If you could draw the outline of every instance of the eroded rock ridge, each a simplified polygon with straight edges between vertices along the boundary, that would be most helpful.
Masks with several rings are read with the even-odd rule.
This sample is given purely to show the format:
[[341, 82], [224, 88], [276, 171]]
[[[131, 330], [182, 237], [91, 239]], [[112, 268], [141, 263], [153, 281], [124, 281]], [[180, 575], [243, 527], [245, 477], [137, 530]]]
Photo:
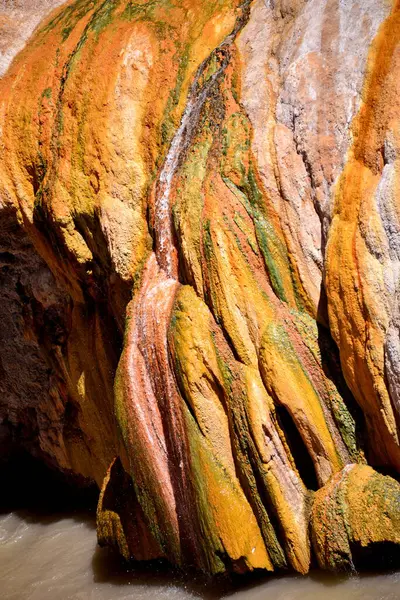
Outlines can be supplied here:
[[[330, 570], [351, 570], [374, 564], [375, 556], [387, 557], [387, 564], [399, 557], [400, 477], [400, 326], [399, 307], [400, 221], [397, 182], [399, 167], [400, 3], [383, 0], [179, 0], [74, 0], [61, 5], [42, 21], [0, 81], [0, 198], [1, 288], [0, 410], [2, 447], [11, 439], [54, 467], [82, 481], [95, 481], [101, 490], [97, 517], [99, 543], [114, 545], [126, 559], [145, 560], [160, 558], [209, 572], [291, 569], [306, 574], [313, 563]], [[0, 34], [8, 63], [30, 30], [25, 24], [18, 39], [10, 43], [10, 16], [27, 21], [33, 4], [21, 2], [3, 12]]]

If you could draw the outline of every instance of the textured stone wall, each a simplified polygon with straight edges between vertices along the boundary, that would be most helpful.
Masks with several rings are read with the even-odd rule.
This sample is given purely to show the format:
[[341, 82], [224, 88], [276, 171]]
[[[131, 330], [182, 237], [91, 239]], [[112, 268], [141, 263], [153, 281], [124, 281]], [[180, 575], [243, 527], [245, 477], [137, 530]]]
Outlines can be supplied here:
[[[254, 0], [241, 4], [234, 0], [77, 0], [66, 3], [43, 21], [0, 81], [0, 172], [2, 291], [0, 419], [12, 437], [53, 466], [97, 482], [102, 489], [98, 509], [99, 542], [116, 545], [125, 558], [146, 559], [162, 557], [209, 572], [292, 569], [306, 574], [314, 557], [323, 569], [354, 569], [378, 553], [391, 554], [398, 543], [397, 527], [399, 483], [371, 467], [399, 476], [398, 402], [400, 371], [398, 296], [398, 245], [397, 155], [400, 7], [385, 0]], [[374, 504], [368, 525], [363, 520], [364, 507]], [[0, 39], [11, 52], [4, 26]]]
[[0, 5], [0, 76], [4, 75], [14, 57], [23, 47], [26, 41], [46, 14], [56, 7], [63, 3], [63, 0], [1, 0]]

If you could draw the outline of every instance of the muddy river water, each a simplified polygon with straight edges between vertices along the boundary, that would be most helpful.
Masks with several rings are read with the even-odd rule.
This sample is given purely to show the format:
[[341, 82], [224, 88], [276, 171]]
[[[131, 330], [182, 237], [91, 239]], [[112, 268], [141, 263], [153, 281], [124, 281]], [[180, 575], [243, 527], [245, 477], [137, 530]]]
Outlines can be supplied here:
[[227, 598], [238, 600], [400, 600], [400, 572], [345, 578], [322, 576], [316, 573], [304, 578], [295, 576], [265, 578], [246, 582], [244, 586], [210, 583], [201, 579], [181, 578], [165, 571], [154, 568], [138, 572], [125, 572], [110, 550], [97, 548], [93, 514], [87, 513], [56, 514], [52, 516], [45, 516], [33, 512], [17, 511], [0, 515], [0, 599], [5, 600], [179, 600], [197, 599], [212, 600]]

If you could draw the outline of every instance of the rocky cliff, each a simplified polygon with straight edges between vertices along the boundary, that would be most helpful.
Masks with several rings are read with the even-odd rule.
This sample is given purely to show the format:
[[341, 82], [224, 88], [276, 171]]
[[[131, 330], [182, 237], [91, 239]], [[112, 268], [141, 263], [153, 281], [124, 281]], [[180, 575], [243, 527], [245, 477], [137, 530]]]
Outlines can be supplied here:
[[[17, 442], [50, 465], [81, 481], [95, 481], [101, 490], [97, 516], [99, 543], [115, 545], [126, 559], [146, 560], [158, 558], [210, 572], [292, 569], [305, 574], [314, 562], [327, 569], [357, 569], [381, 556], [393, 561], [400, 545], [400, 357], [400, 205], [398, 200], [400, 103], [400, 1], [379, 0], [74, 0], [61, 5], [42, 21], [0, 81], [0, 313], [0, 410], [2, 446]], [[0, 38], [5, 67], [36, 24], [31, 18], [61, 3], [52, 0], [35, 12], [33, 2], [10, 3], [0, 16]]]

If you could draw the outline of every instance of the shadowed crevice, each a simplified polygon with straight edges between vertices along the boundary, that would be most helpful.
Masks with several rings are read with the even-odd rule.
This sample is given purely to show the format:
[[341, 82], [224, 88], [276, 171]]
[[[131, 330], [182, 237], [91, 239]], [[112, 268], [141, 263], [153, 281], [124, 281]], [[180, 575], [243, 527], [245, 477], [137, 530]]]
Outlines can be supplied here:
[[371, 543], [366, 547], [361, 545], [361, 543], [352, 542], [350, 545], [352, 557], [352, 561], [356, 571], [382, 571], [392, 569], [398, 569], [400, 566], [400, 545], [392, 542], [377, 542]]
[[279, 423], [285, 434], [286, 439], [295, 463], [297, 469], [301, 478], [307, 489], [316, 491], [319, 487], [313, 462], [304, 442], [288, 410], [282, 404], [276, 404], [276, 412]]

